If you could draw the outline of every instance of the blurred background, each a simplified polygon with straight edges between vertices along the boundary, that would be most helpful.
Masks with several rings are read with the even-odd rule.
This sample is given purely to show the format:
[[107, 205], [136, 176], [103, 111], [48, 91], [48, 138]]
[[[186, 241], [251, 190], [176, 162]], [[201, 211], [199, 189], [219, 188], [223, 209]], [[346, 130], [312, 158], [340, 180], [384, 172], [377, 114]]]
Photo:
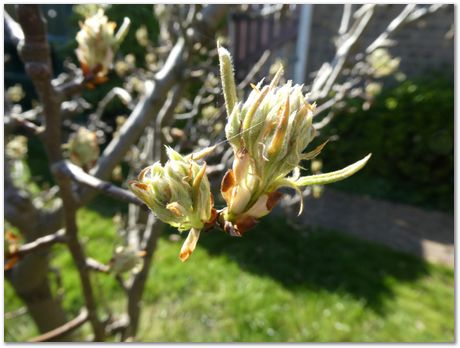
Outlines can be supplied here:
[[[312, 186], [304, 196], [304, 214], [297, 216], [298, 203], [292, 195], [240, 240], [215, 230], [203, 235], [191, 260], [183, 264], [176, 259], [183, 238], [176, 230], [166, 229], [158, 242], [144, 293], [138, 340], [167, 342], [354, 341], [379, 342], [453, 342], [454, 336], [454, 5], [445, 5], [393, 31], [390, 44], [368, 55], [360, 54], [405, 10], [405, 5], [381, 5], [375, 12], [349, 53], [357, 58], [340, 69], [343, 83], [338, 83], [319, 101], [318, 140], [330, 139], [323, 152], [304, 170], [315, 173], [337, 170], [372, 152], [372, 158], [363, 170], [347, 180], [324, 187]], [[231, 5], [217, 32], [201, 32], [202, 44], [193, 49], [194, 67], [212, 66], [204, 76], [189, 75], [188, 88], [174, 112], [178, 116], [168, 129], [171, 144], [181, 144], [184, 151], [223, 140], [223, 121], [215, 116], [222, 104], [215, 47], [216, 38], [229, 49], [234, 59], [236, 83], [246, 87], [239, 92], [246, 95], [251, 89], [248, 85], [270, 75], [283, 63], [287, 78], [312, 89], [323, 73], [340, 60], [340, 50], [352, 36], [347, 36], [346, 10], [359, 17], [358, 5]], [[96, 113], [103, 124], [99, 129], [102, 149], [135, 106], [136, 98], [143, 93], [143, 83], [161, 68], [171, 47], [163, 42], [173, 42], [181, 34], [174, 24], [185, 5], [41, 5], [47, 23], [55, 77], [78, 70], [76, 56], [78, 23], [102, 6], [108, 18], [120, 25], [125, 15], [131, 19], [131, 27], [115, 58], [107, 83], [85, 90], [69, 103], [70, 118], [63, 123], [69, 135]], [[99, 196], [80, 211], [77, 217], [87, 254], [105, 263], [109, 261], [125, 227], [120, 221], [129, 213], [126, 204]], [[37, 95], [16, 50], [15, 26], [5, 18], [4, 60], [5, 115], [37, 109]], [[71, 318], [77, 314], [83, 303], [77, 272], [64, 245], [54, 245], [47, 255], [50, 265], [48, 277], [53, 294]], [[5, 341], [24, 341], [41, 333], [21, 299], [7, 280], [5, 287]], [[38, 197], [40, 192], [53, 186], [43, 146], [37, 138], [29, 137], [20, 173], [34, 184], [30, 191]], [[107, 313], [117, 313], [127, 304], [116, 278], [93, 274], [97, 299]], [[131, 177], [129, 158], [112, 174], [112, 181], [121, 187]], [[101, 106], [101, 100], [117, 86], [131, 94], [132, 102], [114, 98]], [[5, 13], [16, 19], [14, 5], [4, 5]], [[213, 163], [218, 175], [222, 170], [224, 160]], [[195, 104], [198, 96], [209, 101]], [[90, 330], [84, 324], [81, 330], [84, 334]], [[15, 230], [5, 222], [5, 229]]]

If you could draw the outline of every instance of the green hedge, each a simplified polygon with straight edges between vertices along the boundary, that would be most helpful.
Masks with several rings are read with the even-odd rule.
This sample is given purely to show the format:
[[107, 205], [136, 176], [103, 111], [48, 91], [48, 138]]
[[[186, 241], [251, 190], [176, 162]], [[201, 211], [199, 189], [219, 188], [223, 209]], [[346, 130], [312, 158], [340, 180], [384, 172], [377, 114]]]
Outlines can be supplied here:
[[393, 88], [385, 90], [378, 96], [370, 109], [364, 112], [361, 107], [362, 101], [351, 100], [346, 111], [337, 116], [325, 135], [337, 134], [339, 139], [329, 144], [323, 152], [324, 167], [329, 170], [339, 168], [360, 158], [370, 151], [374, 155], [364, 170], [356, 176], [334, 186], [358, 193], [368, 193], [372, 196], [444, 211], [453, 212], [454, 190], [454, 98], [453, 81], [431, 75], [422, 79], [407, 81]]

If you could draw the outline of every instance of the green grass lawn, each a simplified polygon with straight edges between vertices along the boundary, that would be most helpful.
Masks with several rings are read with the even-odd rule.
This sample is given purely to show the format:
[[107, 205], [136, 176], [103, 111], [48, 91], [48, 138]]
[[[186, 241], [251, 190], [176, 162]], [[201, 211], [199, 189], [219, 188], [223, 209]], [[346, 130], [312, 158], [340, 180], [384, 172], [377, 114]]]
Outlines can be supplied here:
[[[176, 232], [167, 229], [159, 243], [145, 293], [139, 339], [143, 341], [179, 342], [184, 341], [202, 342], [313, 341], [364, 341], [369, 342], [420, 341], [445, 342], [454, 340], [454, 275], [453, 270], [427, 263], [408, 255], [393, 251], [385, 247], [355, 239], [338, 232], [306, 229], [302, 231], [293, 230], [279, 216], [266, 219], [242, 238], [232, 238], [219, 231], [204, 233], [194, 254], [184, 265], [177, 259], [183, 237], [178, 242], [169, 237]], [[109, 261], [116, 241], [112, 216], [120, 208], [114, 204], [112, 209], [105, 199], [79, 212], [79, 225], [89, 255], [103, 262]], [[65, 292], [62, 301], [65, 308], [75, 315], [83, 303], [75, 269], [71, 259], [63, 246], [55, 246], [52, 251], [52, 266], [59, 267]], [[91, 277], [96, 286], [100, 307], [109, 308], [115, 313], [120, 312], [125, 304], [123, 293], [111, 276], [95, 274]], [[5, 341], [26, 340], [37, 333], [29, 317], [23, 316], [5, 320]], [[5, 288], [5, 311], [9, 312], [22, 306], [7, 282]]]

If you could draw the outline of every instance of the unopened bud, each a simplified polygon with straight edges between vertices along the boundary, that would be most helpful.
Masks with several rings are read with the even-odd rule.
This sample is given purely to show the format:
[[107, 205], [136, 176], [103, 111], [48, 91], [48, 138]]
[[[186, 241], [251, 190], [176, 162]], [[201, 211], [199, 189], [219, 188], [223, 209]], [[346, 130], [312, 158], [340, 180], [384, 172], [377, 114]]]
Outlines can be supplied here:
[[119, 274], [131, 271], [134, 273], [138, 273], [142, 267], [143, 263], [143, 257], [146, 253], [144, 251], [140, 251], [130, 246], [120, 246], [115, 249], [114, 254], [110, 262], [110, 270], [116, 274]]
[[[228, 206], [223, 210], [224, 228], [234, 235], [241, 235], [247, 228], [252, 227], [259, 218], [268, 214], [282, 195], [277, 190], [283, 186], [293, 187], [298, 193], [300, 188], [313, 178], [287, 178], [288, 174], [298, 169], [301, 160], [315, 158], [326, 143], [307, 153], [302, 153], [314, 137], [316, 132], [312, 124], [313, 115], [315, 111], [315, 104], [310, 104], [302, 91], [302, 85], [292, 85], [291, 80], [278, 88], [284, 70], [280, 66], [270, 84], [264, 84], [264, 79], [255, 86], [244, 103], [237, 101], [233, 90], [224, 91], [229, 116], [225, 130], [228, 142], [232, 145], [234, 156], [233, 168], [228, 171], [222, 180], [221, 192]], [[219, 56], [221, 64], [222, 85], [232, 85], [233, 76], [229, 77], [231, 69], [222, 69], [232, 61], [228, 51], [219, 46]], [[359, 170], [365, 163], [366, 159], [356, 165], [348, 168], [343, 172], [333, 173], [333, 177], [313, 176], [319, 181], [344, 178]], [[228, 105], [233, 106], [230, 113]]]
[[67, 145], [70, 152], [70, 160], [74, 163], [80, 166], [84, 169], [87, 170], [93, 167], [99, 157], [99, 147], [96, 133], [89, 130], [83, 127], [80, 127], [77, 132], [72, 135]]
[[99, 10], [96, 14], [86, 19], [84, 23], [80, 23], [81, 28], [76, 37], [79, 46], [76, 51], [77, 57], [81, 65], [83, 72], [86, 77], [92, 77], [91, 82], [100, 83], [105, 82], [108, 71], [112, 66], [115, 54], [118, 49], [128, 30], [130, 23], [129, 19], [125, 18], [122, 25], [116, 35], [114, 32], [116, 26], [116, 22], [110, 22], [104, 14], [103, 8]]
[[234, 75], [232, 62], [230, 53], [225, 48], [220, 46], [218, 42], [218, 51], [220, 66], [220, 70], [222, 86], [226, 107], [228, 117], [232, 113], [233, 108], [237, 102], [236, 85], [234, 79]]
[[[171, 148], [167, 148], [168, 160], [164, 166], [157, 162], [139, 173], [138, 180], [129, 182], [130, 188], [141, 200], [145, 202], [155, 215], [161, 220], [179, 229], [179, 231], [194, 230], [193, 235], [198, 236], [201, 229], [215, 218], [215, 211], [209, 183], [206, 173], [206, 165], [200, 165], [190, 156], [182, 156]], [[190, 244], [188, 250], [194, 251], [194, 245], [188, 238]], [[181, 258], [184, 262], [185, 254], [181, 252]]]

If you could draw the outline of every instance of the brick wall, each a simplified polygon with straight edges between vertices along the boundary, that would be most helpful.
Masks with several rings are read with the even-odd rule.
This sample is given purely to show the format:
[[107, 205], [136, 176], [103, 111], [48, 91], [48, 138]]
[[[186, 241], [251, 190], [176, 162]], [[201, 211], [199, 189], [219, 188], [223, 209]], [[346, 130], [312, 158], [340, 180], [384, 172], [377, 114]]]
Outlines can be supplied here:
[[[394, 37], [399, 43], [390, 49], [391, 54], [396, 57], [401, 57], [400, 70], [409, 77], [421, 75], [431, 70], [442, 71], [452, 76], [454, 64], [454, 41], [453, 37], [454, 15], [454, 5], [448, 5], [447, 7], [439, 10], [416, 23], [409, 24], [396, 33]], [[313, 11], [310, 44], [308, 56], [307, 76], [309, 76], [320, 67], [324, 61], [330, 61], [335, 53], [334, 38], [337, 33], [343, 10], [343, 5], [313, 5]], [[393, 18], [399, 14], [405, 5], [389, 5], [378, 9], [357, 46], [364, 48], [386, 27]]]

